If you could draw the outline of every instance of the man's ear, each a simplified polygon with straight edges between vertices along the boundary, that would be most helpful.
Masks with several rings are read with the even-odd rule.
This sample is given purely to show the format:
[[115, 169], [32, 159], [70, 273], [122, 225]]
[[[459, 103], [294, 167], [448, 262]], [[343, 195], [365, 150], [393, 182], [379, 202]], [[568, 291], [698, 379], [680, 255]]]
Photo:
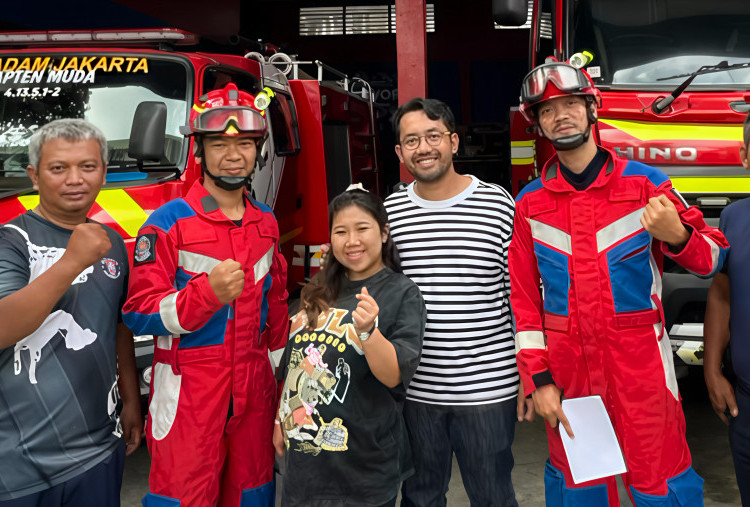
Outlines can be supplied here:
[[546, 136], [545, 136], [541, 127], [537, 121], [533, 126], [537, 135], [542, 138], [546, 139]]
[[38, 182], [38, 173], [37, 169], [33, 166], [28, 164], [27, 169], [27, 174], [31, 181], [32, 181], [33, 187], [34, 190], [39, 191]]
[[750, 141], [748, 144], [740, 147], [740, 151], [739, 153], [741, 162], [743, 166], [746, 170], [750, 170], [750, 162], [749, 158], [750, 152], [749, 154]]
[[591, 101], [589, 104], [589, 111], [588, 118], [591, 125], [595, 124], [598, 120], [598, 107], [597, 109], [596, 101]]
[[456, 154], [458, 150], [459, 146], [459, 138], [458, 133], [454, 132], [450, 135], [452, 154]]
[[398, 158], [401, 163], [404, 163], [404, 159], [402, 155], [402, 149], [400, 145], [395, 145], [395, 148], [394, 148]]

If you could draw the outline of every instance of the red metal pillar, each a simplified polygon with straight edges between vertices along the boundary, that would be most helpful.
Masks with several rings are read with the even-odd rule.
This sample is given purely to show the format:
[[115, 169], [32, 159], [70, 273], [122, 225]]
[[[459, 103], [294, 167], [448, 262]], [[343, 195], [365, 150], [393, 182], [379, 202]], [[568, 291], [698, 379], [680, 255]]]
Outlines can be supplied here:
[[[426, 42], [426, 0], [396, 0], [396, 28], [397, 52], [398, 98], [399, 105], [415, 97], [425, 97], [427, 93], [427, 65]], [[414, 180], [401, 163], [400, 172], [400, 181], [409, 182]]]

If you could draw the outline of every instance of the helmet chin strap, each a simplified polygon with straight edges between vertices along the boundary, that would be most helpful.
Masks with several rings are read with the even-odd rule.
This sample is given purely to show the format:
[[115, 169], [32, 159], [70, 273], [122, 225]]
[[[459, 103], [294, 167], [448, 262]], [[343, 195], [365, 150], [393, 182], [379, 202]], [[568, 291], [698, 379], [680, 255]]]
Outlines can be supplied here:
[[591, 110], [590, 103], [587, 102], [588, 109], [587, 114], [588, 121], [589, 123], [585, 132], [568, 136], [564, 136], [556, 139], [550, 139], [550, 142], [557, 151], [566, 151], [575, 149], [587, 142], [591, 132], [591, 126], [597, 122], [597, 115]]
[[564, 136], [550, 141], [554, 148], [558, 151], [566, 151], [578, 148], [586, 142], [587, 142], [591, 131], [591, 126], [589, 125], [584, 133], [581, 133], [568, 136]]
[[244, 177], [216, 176], [204, 168], [203, 172], [211, 178], [215, 182], [216, 186], [224, 190], [231, 191], [235, 191], [251, 184], [252, 177], [252, 173]]

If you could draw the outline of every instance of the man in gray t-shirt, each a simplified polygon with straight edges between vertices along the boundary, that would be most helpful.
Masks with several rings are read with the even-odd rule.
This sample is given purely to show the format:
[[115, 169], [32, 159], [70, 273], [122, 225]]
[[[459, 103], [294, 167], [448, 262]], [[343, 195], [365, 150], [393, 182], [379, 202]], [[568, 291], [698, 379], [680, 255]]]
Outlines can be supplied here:
[[[53, 121], [39, 129], [31, 139], [29, 175], [39, 195], [39, 205], [0, 228], [0, 414], [0, 505], [118, 505], [125, 446], [130, 453], [139, 445], [142, 426], [132, 335], [119, 320], [127, 286], [128, 262], [124, 241], [115, 231], [86, 218], [106, 177], [106, 140], [97, 128], [80, 119]], [[124, 405], [119, 420], [116, 411], [118, 386]]]

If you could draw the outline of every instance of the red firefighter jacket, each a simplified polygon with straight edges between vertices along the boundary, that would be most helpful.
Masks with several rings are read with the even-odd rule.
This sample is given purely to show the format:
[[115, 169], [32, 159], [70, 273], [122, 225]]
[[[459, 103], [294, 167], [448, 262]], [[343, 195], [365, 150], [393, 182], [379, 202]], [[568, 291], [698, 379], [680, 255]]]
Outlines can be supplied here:
[[[130, 280], [129, 297], [123, 309], [124, 322], [137, 334], [179, 336], [178, 350], [192, 347], [229, 344], [235, 365], [254, 358], [271, 356], [277, 362], [283, 352], [287, 338], [288, 318], [286, 299], [286, 263], [278, 249], [278, 226], [270, 208], [245, 196], [246, 208], [240, 227], [227, 218], [220, 210], [215, 200], [198, 180], [184, 198], [176, 199], [155, 210], [139, 232], [134, 254], [134, 266]], [[225, 259], [234, 259], [240, 263], [245, 274], [245, 283], [241, 295], [232, 302], [224, 305], [217, 298], [209, 284], [208, 275], [215, 266]], [[239, 367], [234, 381], [235, 403], [244, 397], [240, 394], [248, 369]], [[169, 360], [175, 370], [176, 360]]]
[[[663, 314], [661, 298], [662, 261], [665, 254], [697, 276], [710, 277], [720, 269], [729, 246], [719, 230], [707, 226], [699, 209], [689, 206], [673, 187], [668, 177], [656, 168], [620, 158], [610, 151], [609, 160], [592, 184], [583, 191], [576, 191], [560, 173], [556, 156], [547, 163], [540, 178], [528, 184], [517, 196], [513, 236], [509, 251], [512, 306], [516, 323], [516, 346], [518, 366], [526, 396], [539, 386], [553, 382], [562, 389], [570, 389], [571, 395], [606, 394], [608, 368], [617, 370], [615, 349], [628, 349], [637, 357], [640, 347], [653, 347], [655, 332], [658, 340], [663, 336]], [[665, 194], [676, 205], [681, 221], [691, 234], [687, 243], [679, 252], [672, 252], [669, 246], [653, 238], [639, 222], [650, 197]], [[676, 383], [668, 377], [669, 388], [677, 398]], [[538, 290], [541, 277], [543, 294]]]

